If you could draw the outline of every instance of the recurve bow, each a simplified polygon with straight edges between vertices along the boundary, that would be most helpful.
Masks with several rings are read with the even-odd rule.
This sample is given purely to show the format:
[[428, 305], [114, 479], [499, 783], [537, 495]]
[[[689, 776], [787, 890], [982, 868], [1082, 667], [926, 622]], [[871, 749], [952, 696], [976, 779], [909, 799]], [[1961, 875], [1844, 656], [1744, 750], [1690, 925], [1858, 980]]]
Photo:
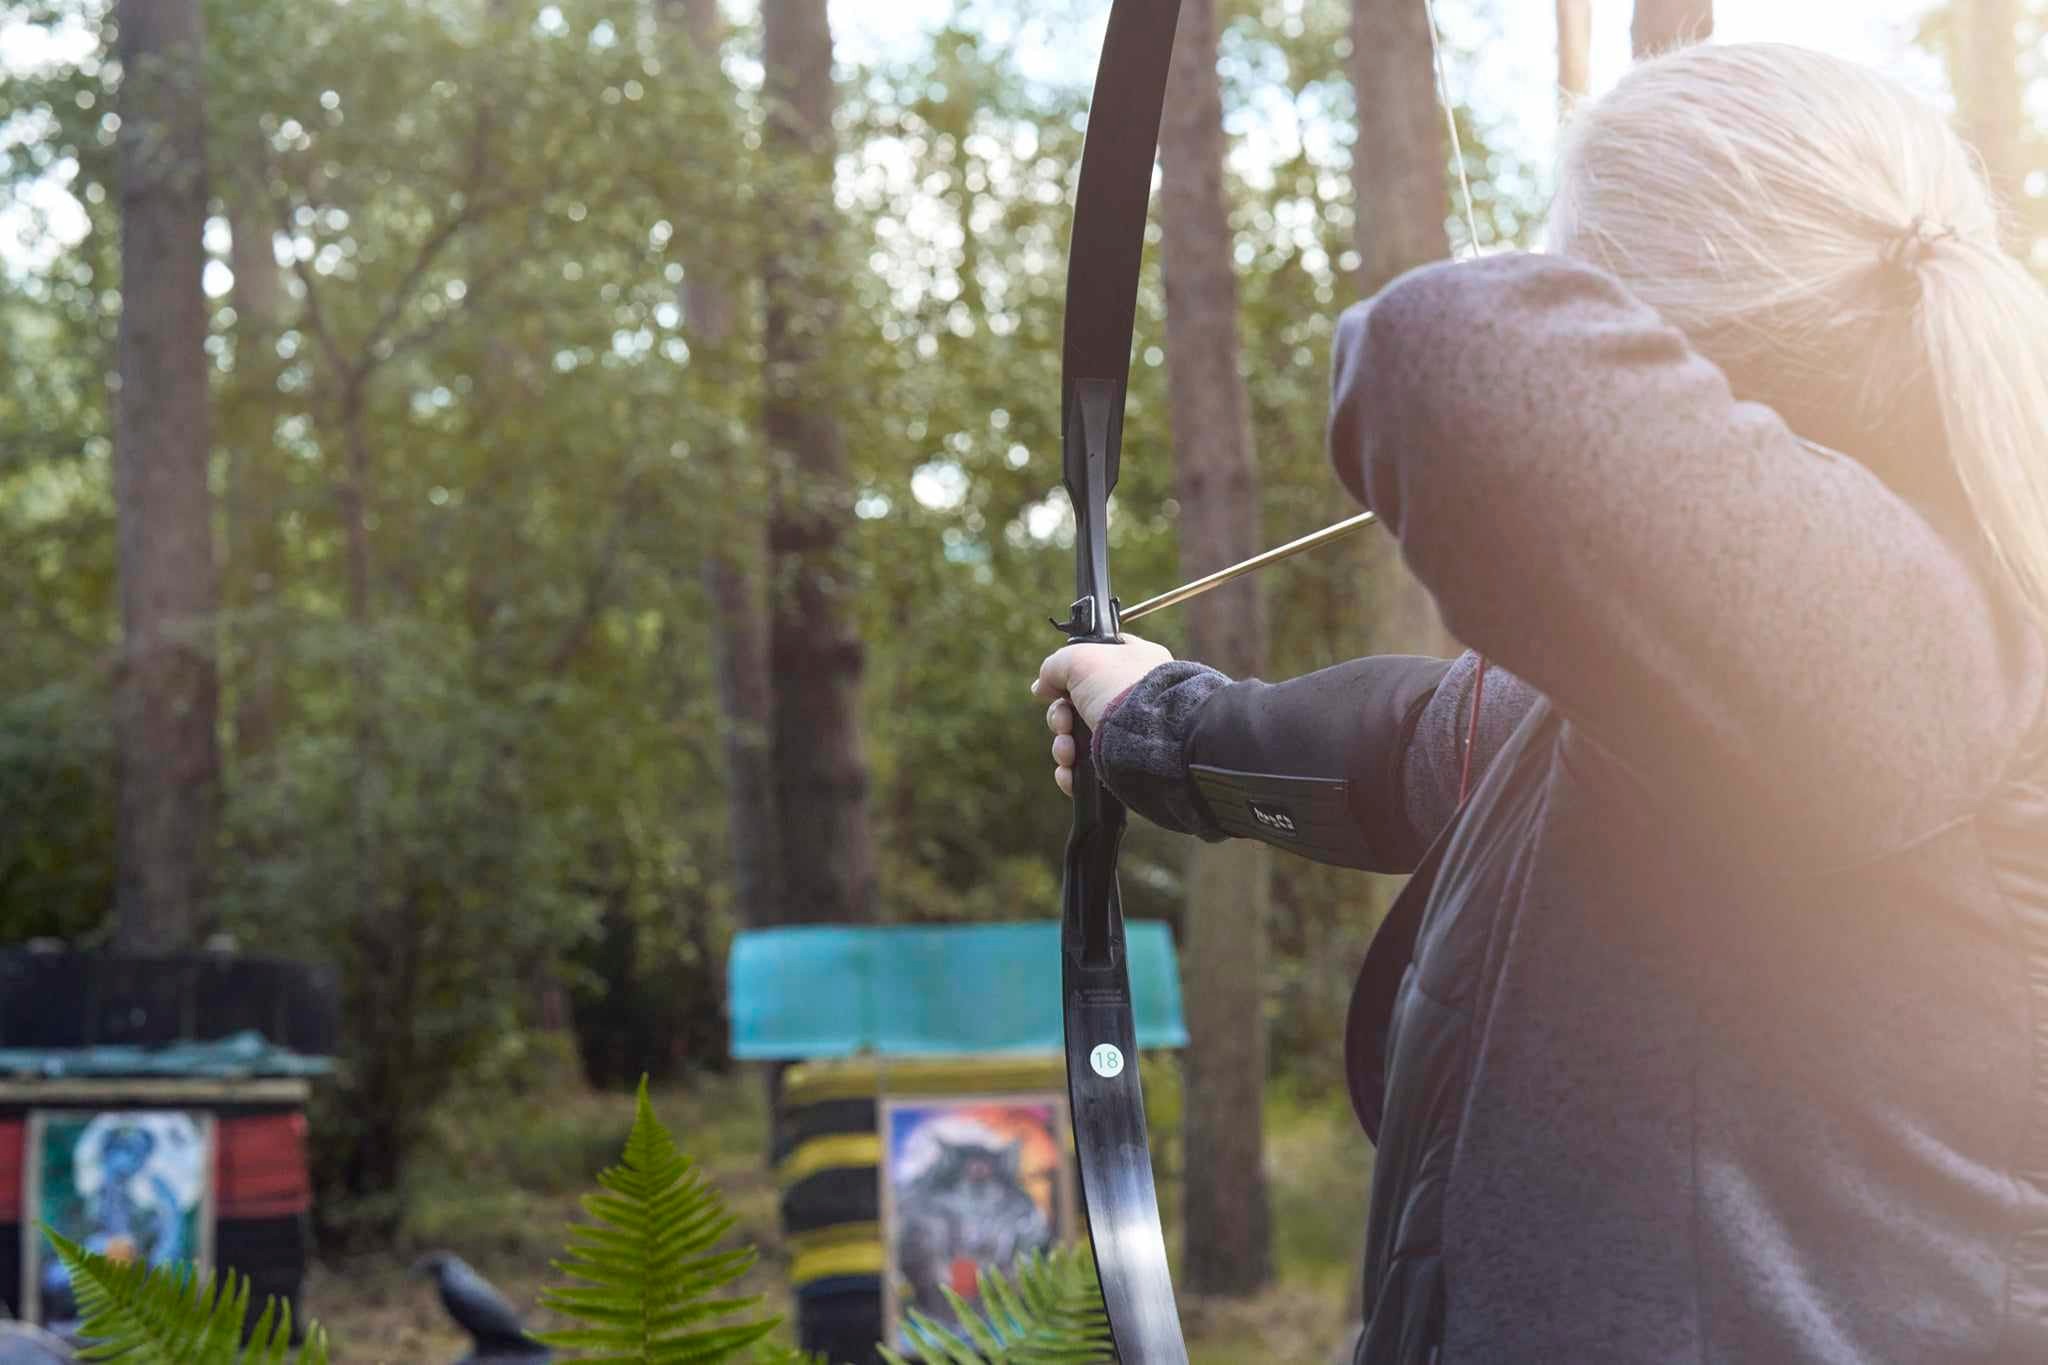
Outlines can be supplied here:
[[[1118, 1357], [1135, 1365], [1185, 1365], [1187, 1355], [1171, 1284], [1150, 1159], [1116, 870], [1127, 810], [1096, 776], [1089, 731], [1076, 717], [1072, 826], [1065, 850], [1061, 937], [1066, 1061], [1081, 1186], [1104, 1301]], [[1063, 479], [1076, 517], [1076, 599], [1060, 629], [1074, 642], [1120, 644], [1120, 605], [1110, 590], [1105, 506], [1117, 479], [1140, 267], [1165, 89], [1180, 0], [1113, 0], [1089, 112], [1070, 244], [1063, 346], [1062, 411]], [[1142, 604], [1134, 615], [1176, 603], [1238, 575], [1358, 529], [1374, 520], [1368, 512]], [[1429, 17], [1433, 70], [1455, 157], [1471, 248], [1478, 236], [1456, 123], [1451, 114], [1433, 0], [1422, 0]], [[1474, 689], [1460, 797], [1467, 788], [1485, 673], [1483, 658]]]
[[[1119, 1359], [1145, 1365], [1184, 1365], [1187, 1357], [1171, 1285], [1151, 1163], [1115, 868], [1127, 810], [1096, 778], [1086, 727], [1076, 722], [1072, 827], [1064, 858], [1062, 951], [1065, 1045], [1071, 1110], [1082, 1190], [1104, 1301]], [[1077, 596], [1061, 629], [1072, 641], [1119, 643], [1119, 610], [1107, 572], [1106, 502], [1117, 478], [1139, 276], [1160, 119], [1180, 0], [1114, 0], [1090, 108], [1071, 234], [1063, 348], [1063, 475], [1076, 520]]]

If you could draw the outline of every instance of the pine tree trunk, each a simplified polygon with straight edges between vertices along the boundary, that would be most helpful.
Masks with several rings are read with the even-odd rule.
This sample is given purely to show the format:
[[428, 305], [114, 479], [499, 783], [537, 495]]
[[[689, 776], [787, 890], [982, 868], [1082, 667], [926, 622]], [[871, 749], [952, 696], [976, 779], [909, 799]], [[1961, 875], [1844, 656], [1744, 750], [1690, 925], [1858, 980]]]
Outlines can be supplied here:
[[1557, 0], [1558, 58], [1558, 81], [1561, 107], [1567, 109], [1589, 92], [1591, 77], [1591, 16], [1592, 0]]
[[[722, 516], [729, 533], [718, 536], [702, 564], [702, 581], [712, 608], [716, 649], [715, 676], [725, 766], [728, 838], [733, 867], [735, 907], [742, 926], [770, 926], [784, 917], [773, 761], [769, 740], [774, 722], [774, 682], [768, 662], [768, 618], [760, 578], [767, 543], [760, 507], [740, 450], [723, 447], [708, 452], [719, 484], [732, 492]], [[682, 303], [694, 366], [702, 366], [707, 382], [720, 386], [741, 383], [733, 345], [738, 310], [731, 281], [721, 276], [717, 261], [687, 261]], [[716, 64], [723, 23], [716, 0], [664, 0], [658, 11], [666, 23], [676, 24], [702, 60], [698, 72], [724, 83]]]
[[[1409, 269], [1448, 257], [1448, 135], [1437, 87], [1430, 13], [1424, 5], [1400, 0], [1354, 0], [1351, 71], [1358, 114], [1352, 166], [1361, 290], [1369, 296]], [[1408, 572], [1391, 537], [1374, 531], [1359, 539], [1355, 550], [1374, 602], [1362, 652], [1449, 655], [1457, 650], [1425, 588]], [[1363, 1301], [1355, 1296], [1347, 1302], [1346, 1320], [1355, 1323], [1363, 1313]], [[1362, 1292], [1362, 1272], [1352, 1283]]]
[[235, 671], [231, 674], [233, 755], [239, 763], [254, 759], [271, 749], [283, 721], [284, 695], [274, 626], [261, 618], [275, 604], [283, 583], [285, 548], [281, 528], [285, 486], [269, 423], [280, 367], [277, 351], [283, 279], [273, 253], [271, 227], [253, 187], [236, 186], [227, 193], [235, 325], [233, 401], [240, 410], [227, 446], [227, 598], [246, 621], [236, 632]]
[[204, 99], [204, 28], [199, 0], [119, 0], [117, 50], [123, 68], [117, 158], [121, 218], [122, 300], [114, 402], [115, 486], [123, 655], [114, 715], [118, 757], [116, 944], [125, 951], [160, 952], [190, 946], [200, 933], [218, 821], [217, 660], [212, 633], [218, 598], [209, 494], [208, 313], [201, 285], [207, 194]]
[[1636, 0], [1631, 34], [1633, 55], [1638, 60], [1710, 38], [1713, 32], [1713, 0]]
[[[1447, 134], [1436, 86], [1429, 13], [1423, 4], [1402, 0], [1353, 0], [1353, 52], [1351, 61], [1359, 128], [1351, 162], [1363, 290], [1369, 295], [1411, 268], [1448, 257]], [[1367, 536], [1359, 553], [1375, 593], [1374, 620], [1367, 634], [1370, 652], [1447, 655], [1456, 651], [1428, 593], [1406, 569], [1390, 536]]]
[[[1224, 183], [1225, 140], [1218, 70], [1216, 0], [1182, 0], [1161, 131], [1163, 252], [1170, 412], [1174, 439], [1182, 574], [1188, 580], [1247, 557], [1261, 549], [1258, 482], [1246, 387], [1240, 372], [1238, 297]], [[1245, 1295], [1268, 1283], [1272, 1272], [1269, 1200], [1263, 1165], [1262, 1105], [1266, 1068], [1262, 986], [1269, 876], [1266, 849], [1253, 841], [1191, 843], [1184, 924], [1189, 1033], [1185, 1096], [1184, 1277], [1195, 1293]], [[1259, 579], [1249, 575], [1188, 604], [1192, 656], [1238, 678], [1263, 670], [1267, 631]]]
[[1955, 10], [1958, 33], [1954, 80], [1962, 131], [1979, 153], [1992, 188], [2006, 208], [2017, 211], [2024, 203], [2026, 166], [2022, 141], [2025, 120], [2018, 29], [2022, 17], [2020, 0], [1967, 0]]
[[860, 922], [873, 918], [875, 887], [859, 717], [863, 648], [851, 617], [855, 575], [842, 539], [851, 519], [852, 491], [838, 409], [844, 398], [837, 372], [838, 293], [843, 272], [832, 180], [835, 152], [832, 41], [824, 0], [763, 0], [762, 13], [767, 145], [778, 162], [776, 188], [763, 196], [764, 228], [773, 242], [764, 265], [766, 379], [762, 428], [771, 464], [769, 654], [773, 693], [770, 741], [785, 880], [784, 922]]

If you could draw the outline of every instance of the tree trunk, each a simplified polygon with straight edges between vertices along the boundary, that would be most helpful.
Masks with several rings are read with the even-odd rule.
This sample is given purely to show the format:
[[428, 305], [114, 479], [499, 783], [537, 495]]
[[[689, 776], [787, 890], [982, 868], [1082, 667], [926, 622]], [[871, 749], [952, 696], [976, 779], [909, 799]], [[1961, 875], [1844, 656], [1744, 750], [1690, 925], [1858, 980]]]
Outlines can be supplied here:
[[[728, 838], [733, 863], [735, 912], [742, 927], [763, 927], [783, 921], [784, 900], [780, 891], [780, 833], [776, 817], [774, 771], [769, 741], [775, 686], [769, 670], [764, 602], [754, 565], [731, 548], [706, 555], [703, 566], [704, 585], [713, 610], [716, 637], [715, 684], [724, 733], [722, 737], [727, 780]], [[759, 524], [743, 524], [758, 538]]]
[[762, 196], [770, 243], [763, 269], [765, 304], [765, 396], [762, 426], [771, 467], [769, 657], [773, 686], [770, 739], [785, 877], [783, 921], [858, 922], [873, 918], [875, 887], [858, 708], [864, 651], [851, 619], [855, 573], [843, 544], [853, 495], [838, 412], [842, 397], [833, 354], [842, 271], [832, 182], [835, 152], [832, 41], [824, 0], [764, 0], [762, 10], [767, 146], [778, 163], [774, 189]]
[[[373, 460], [366, 426], [364, 372], [357, 369], [345, 379], [335, 415], [345, 450], [345, 471], [338, 498], [344, 538], [345, 606], [353, 637], [351, 644], [354, 772], [350, 793], [352, 842], [354, 917], [359, 932], [397, 944], [402, 941], [383, 916], [381, 852], [374, 795], [378, 766], [380, 668], [370, 636], [372, 584], [369, 514]], [[393, 1135], [393, 1162], [402, 1160], [403, 1141]], [[395, 1112], [387, 1118], [394, 1134], [400, 1117]], [[373, 1130], [380, 1120], [370, 1119]]]
[[[1251, 556], [1261, 548], [1258, 482], [1246, 387], [1240, 372], [1238, 298], [1224, 179], [1226, 143], [1222, 120], [1216, 0], [1183, 0], [1161, 127], [1163, 257], [1170, 411], [1175, 450], [1182, 576], [1190, 579]], [[1265, 848], [1250, 840], [1213, 845], [1192, 840], [1185, 919], [1189, 1047], [1185, 1096], [1184, 1277], [1195, 1293], [1245, 1295], [1265, 1285], [1272, 1273], [1269, 1203], [1263, 1168], [1262, 1099], [1267, 1066], [1261, 985], [1269, 874]], [[1188, 604], [1192, 656], [1235, 677], [1253, 676], [1264, 668], [1267, 632], [1259, 580], [1249, 575]]]
[[[715, 674], [726, 772], [728, 841], [732, 856], [736, 915], [743, 927], [775, 924], [784, 916], [773, 760], [769, 739], [774, 723], [774, 680], [769, 667], [766, 604], [759, 577], [767, 541], [754, 482], [742, 466], [743, 452], [722, 443], [707, 453], [718, 483], [732, 494], [722, 518], [730, 533], [715, 537], [702, 565], [702, 579], [714, 616]], [[716, 261], [686, 262], [682, 315], [690, 338], [693, 367], [702, 367], [705, 382], [720, 387], [741, 383], [732, 343], [738, 310], [730, 280], [722, 278]], [[701, 72], [723, 83], [716, 64], [722, 26], [717, 0], [664, 0], [658, 11], [665, 22], [677, 23], [702, 60]]]
[[123, 651], [114, 715], [118, 758], [116, 945], [125, 951], [162, 952], [191, 945], [200, 931], [218, 819], [217, 661], [212, 632], [218, 601], [208, 481], [210, 439], [202, 237], [208, 202], [205, 151], [203, 18], [198, 0], [118, 0], [116, 52], [123, 68], [117, 162], [121, 216], [122, 306], [118, 337], [118, 387], [114, 396], [115, 488]]
[[2024, 115], [2018, 27], [2022, 18], [2020, 0], [1967, 0], [1954, 14], [1959, 29], [1953, 75], [1962, 131], [1981, 156], [1989, 180], [2002, 205], [2015, 211], [2023, 205], [2026, 168], [2022, 144]]
[[1591, 16], [1592, 0], [1557, 0], [1558, 58], [1558, 81], [1561, 108], [1568, 110], [1589, 92], [1591, 75]]
[[281, 316], [282, 277], [274, 257], [269, 219], [253, 188], [239, 186], [227, 193], [235, 322], [234, 431], [227, 443], [227, 594], [234, 609], [249, 618], [239, 627], [234, 654], [232, 731], [234, 758], [243, 762], [269, 751], [282, 724], [284, 697], [274, 626], [260, 617], [276, 601], [284, 571], [284, 541], [280, 530], [284, 485], [269, 422], [280, 368], [277, 347]]
[[[707, 431], [705, 439], [721, 442], [707, 453], [716, 478], [732, 497], [723, 514], [731, 534], [714, 537], [701, 566], [702, 583], [712, 609], [715, 647], [714, 677], [721, 724], [735, 915], [742, 927], [766, 927], [791, 918], [783, 886], [782, 834], [777, 807], [776, 769], [771, 741], [776, 720], [774, 678], [769, 665], [769, 620], [760, 572], [767, 555], [766, 527], [755, 481], [743, 467], [743, 453]], [[738, 315], [734, 288], [714, 260], [686, 261], [682, 316], [691, 341], [692, 364], [708, 384], [722, 389], [742, 382], [732, 339]], [[726, 85], [717, 63], [724, 23], [716, 0], [659, 0], [660, 21], [678, 27], [700, 60], [699, 76]], [[767, 1063], [761, 1070], [767, 1118], [763, 1157], [771, 1168], [776, 1158], [782, 1063]]]
[[[1410, 269], [1450, 255], [1445, 223], [1447, 207], [1446, 128], [1436, 85], [1429, 13], [1424, 5], [1406, 0], [1353, 0], [1352, 72], [1359, 129], [1353, 150], [1352, 176], [1357, 215], [1362, 289], [1369, 295]], [[1359, 551], [1376, 597], [1373, 623], [1366, 636], [1370, 652], [1448, 655], [1456, 651], [1429, 595], [1406, 569], [1390, 536], [1373, 535]]]
[[1632, 49], [1635, 59], [1641, 60], [1675, 48], [1706, 40], [1713, 34], [1713, 0], [1636, 0], [1632, 28]]

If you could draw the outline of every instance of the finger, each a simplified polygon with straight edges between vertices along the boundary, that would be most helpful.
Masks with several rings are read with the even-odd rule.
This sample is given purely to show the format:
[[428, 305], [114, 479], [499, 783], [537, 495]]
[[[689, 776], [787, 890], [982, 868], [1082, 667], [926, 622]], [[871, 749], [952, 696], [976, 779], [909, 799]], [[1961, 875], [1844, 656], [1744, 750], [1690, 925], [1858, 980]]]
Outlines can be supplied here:
[[1055, 737], [1051, 746], [1051, 751], [1057, 765], [1063, 768], [1069, 768], [1074, 765], [1077, 753], [1076, 741], [1071, 735], [1063, 733]]
[[1067, 735], [1072, 733], [1074, 724], [1074, 713], [1071, 705], [1065, 698], [1056, 700], [1048, 707], [1046, 721], [1049, 729], [1056, 735]]
[[1064, 794], [1071, 798], [1073, 794], [1074, 770], [1070, 767], [1057, 767], [1054, 774], [1056, 784]]
[[1062, 695], [1070, 690], [1073, 656], [1070, 647], [1062, 647], [1046, 657], [1041, 664], [1038, 676], [1032, 687], [1033, 695], [1048, 700]]

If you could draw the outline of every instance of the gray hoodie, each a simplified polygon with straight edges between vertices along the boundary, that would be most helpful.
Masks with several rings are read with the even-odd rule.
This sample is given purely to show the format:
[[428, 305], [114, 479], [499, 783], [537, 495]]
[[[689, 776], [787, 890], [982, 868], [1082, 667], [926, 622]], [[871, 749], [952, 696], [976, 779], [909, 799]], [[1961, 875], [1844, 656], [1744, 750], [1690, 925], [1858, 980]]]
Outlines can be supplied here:
[[1812, 414], [1765, 408], [1604, 273], [1560, 258], [1506, 255], [1414, 272], [1342, 318], [1336, 349], [1330, 453], [1348, 488], [1379, 513], [1455, 634], [1491, 659], [1473, 804], [1456, 812], [1458, 742], [1474, 666], [1367, 659], [1294, 683], [1234, 682], [1192, 663], [1155, 669], [1098, 730], [1105, 780], [1144, 816], [1213, 839], [1232, 831], [1194, 771], [1322, 773], [1342, 788], [1369, 865], [1401, 872], [1457, 821], [1392, 1018], [1363, 1360], [1442, 1362], [2048, 1362], [2048, 662], [2040, 632], [1989, 563], [1935, 451], [1901, 452], [1870, 431], [1852, 457], [1806, 443], [1787, 421], [1848, 446], [1818, 395]]

